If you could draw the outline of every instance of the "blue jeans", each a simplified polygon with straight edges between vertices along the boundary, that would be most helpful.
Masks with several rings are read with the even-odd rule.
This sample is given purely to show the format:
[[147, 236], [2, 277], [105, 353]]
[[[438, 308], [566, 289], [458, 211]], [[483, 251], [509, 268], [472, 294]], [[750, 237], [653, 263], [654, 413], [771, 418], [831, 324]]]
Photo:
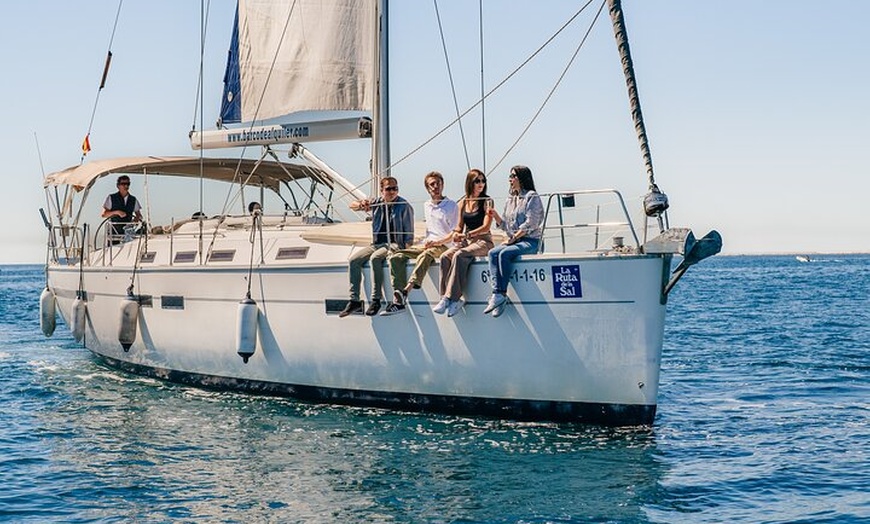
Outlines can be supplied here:
[[493, 293], [506, 293], [507, 287], [510, 280], [514, 262], [517, 257], [524, 254], [536, 253], [541, 240], [532, 238], [526, 239], [524, 238], [511, 245], [502, 244], [495, 247], [489, 251], [488, 255], [491, 281], [492, 283]]

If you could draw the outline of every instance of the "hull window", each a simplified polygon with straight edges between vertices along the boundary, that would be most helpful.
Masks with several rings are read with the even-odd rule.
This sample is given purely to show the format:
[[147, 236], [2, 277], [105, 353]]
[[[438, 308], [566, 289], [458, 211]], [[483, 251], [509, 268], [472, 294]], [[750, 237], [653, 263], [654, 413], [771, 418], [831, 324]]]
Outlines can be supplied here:
[[161, 305], [162, 309], [169, 309], [184, 310], [184, 296], [167, 296], [163, 295], [165, 296], [161, 296]]

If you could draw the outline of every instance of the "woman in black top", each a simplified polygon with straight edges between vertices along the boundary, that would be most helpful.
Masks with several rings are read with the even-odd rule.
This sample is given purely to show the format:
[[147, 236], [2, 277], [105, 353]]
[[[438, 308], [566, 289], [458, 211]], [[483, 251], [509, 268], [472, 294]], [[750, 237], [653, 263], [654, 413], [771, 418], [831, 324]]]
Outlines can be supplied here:
[[460, 212], [459, 220], [452, 239], [457, 245], [441, 255], [440, 262], [440, 291], [442, 298], [432, 310], [438, 314], [447, 313], [452, 318], [465, 303], [460, 299], [466, 287], [469, 266], [476, 256], [485, 256], [494, 246], [490, 232], [492, 219], [486, 211], [494, 206], [492, 200], [486, 193], [487, 183], [485, 174], [480, 169], [471, 169], [466, 176], [465, 187], [465, 195], [458, 203]]

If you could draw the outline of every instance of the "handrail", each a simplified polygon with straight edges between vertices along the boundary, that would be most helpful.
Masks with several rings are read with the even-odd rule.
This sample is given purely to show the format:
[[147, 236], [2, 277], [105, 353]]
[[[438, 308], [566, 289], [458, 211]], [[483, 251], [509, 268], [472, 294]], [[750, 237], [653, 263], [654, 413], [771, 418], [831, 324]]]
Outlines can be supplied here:
[[[81, 227], [77, 227], [67, 224], [59, 224], [50, 226], [50, 232], [48, 246], [52, 261], [59, 264], [75, 265], [81, 261], [84, 254], [83, 232]], [[58, 235], [60, 235], [62, 242], [58, 242]]]
[[[572, 229], [585, 228], [595, 228], [596, 240], [595, 248], [597, 249], [597, 238], [599, 229], [603, 227], [614, 228], [627, 227], [634, 239], [636, 248], [640, 248], [640, 241], [621, 193], [614, 189], [595, 189], [593, 190], [570, 190], [543, 194], [547, 199], [542, 227], [542, 232], [558, 230], [561, 241], [562, 252], [565, 253], [567, 249], [565, 232]], [[569, 200], [573, 205], [567, 207], [573, 207], [574, 197], [581, 196], [601, 195], [604, 194], [613, 194], [620, 205], [625, 221], [601, 221], [599, 216], [593, 221], [570, 223], [566, 224], [564, 215], [563, 203]], [[556, 197], [559, 224], [547, 225], [553, 201]], [[544, 252], [544, 242], [540, 242], [538, 252]]]
[[[147, 229], [143, 222], [112, 222], [110, 217], [103, 219], [94, 232], [94, 248], [101, 250], [101, 263], [106, 266], [106, 254], [108, 251], [110, 264], [114, 257], [113, 246], [128, 242], [143, 235], [147, 235]], [[115, 225], [123, 226], [126, 231], [122, 234], [112, 232]], [[97, 242], [102, 232], [103, 238], [101, 243]], [[137, 226], [133, 229], [127, 230], [131, 226]], [[106, 226], [107, 222], [111, 225]], [[97, 248], [98, 244], [102, 247]], [[105, 231], [101, 230], [105, 227]]]

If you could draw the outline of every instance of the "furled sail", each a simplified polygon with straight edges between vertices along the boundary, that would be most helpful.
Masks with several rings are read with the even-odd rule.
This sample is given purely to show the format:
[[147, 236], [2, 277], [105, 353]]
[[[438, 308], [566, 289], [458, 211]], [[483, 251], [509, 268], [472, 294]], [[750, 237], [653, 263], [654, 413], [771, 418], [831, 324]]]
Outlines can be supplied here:
[[265, 120], [301, 111], [372, 110], [374, 77], [375, 19], [376, 0], [297, 0], [290, 2], [277, 2], [265, 0], [239, 0], [233, 39], [227, 65], [221, 120], [225, 123]]

